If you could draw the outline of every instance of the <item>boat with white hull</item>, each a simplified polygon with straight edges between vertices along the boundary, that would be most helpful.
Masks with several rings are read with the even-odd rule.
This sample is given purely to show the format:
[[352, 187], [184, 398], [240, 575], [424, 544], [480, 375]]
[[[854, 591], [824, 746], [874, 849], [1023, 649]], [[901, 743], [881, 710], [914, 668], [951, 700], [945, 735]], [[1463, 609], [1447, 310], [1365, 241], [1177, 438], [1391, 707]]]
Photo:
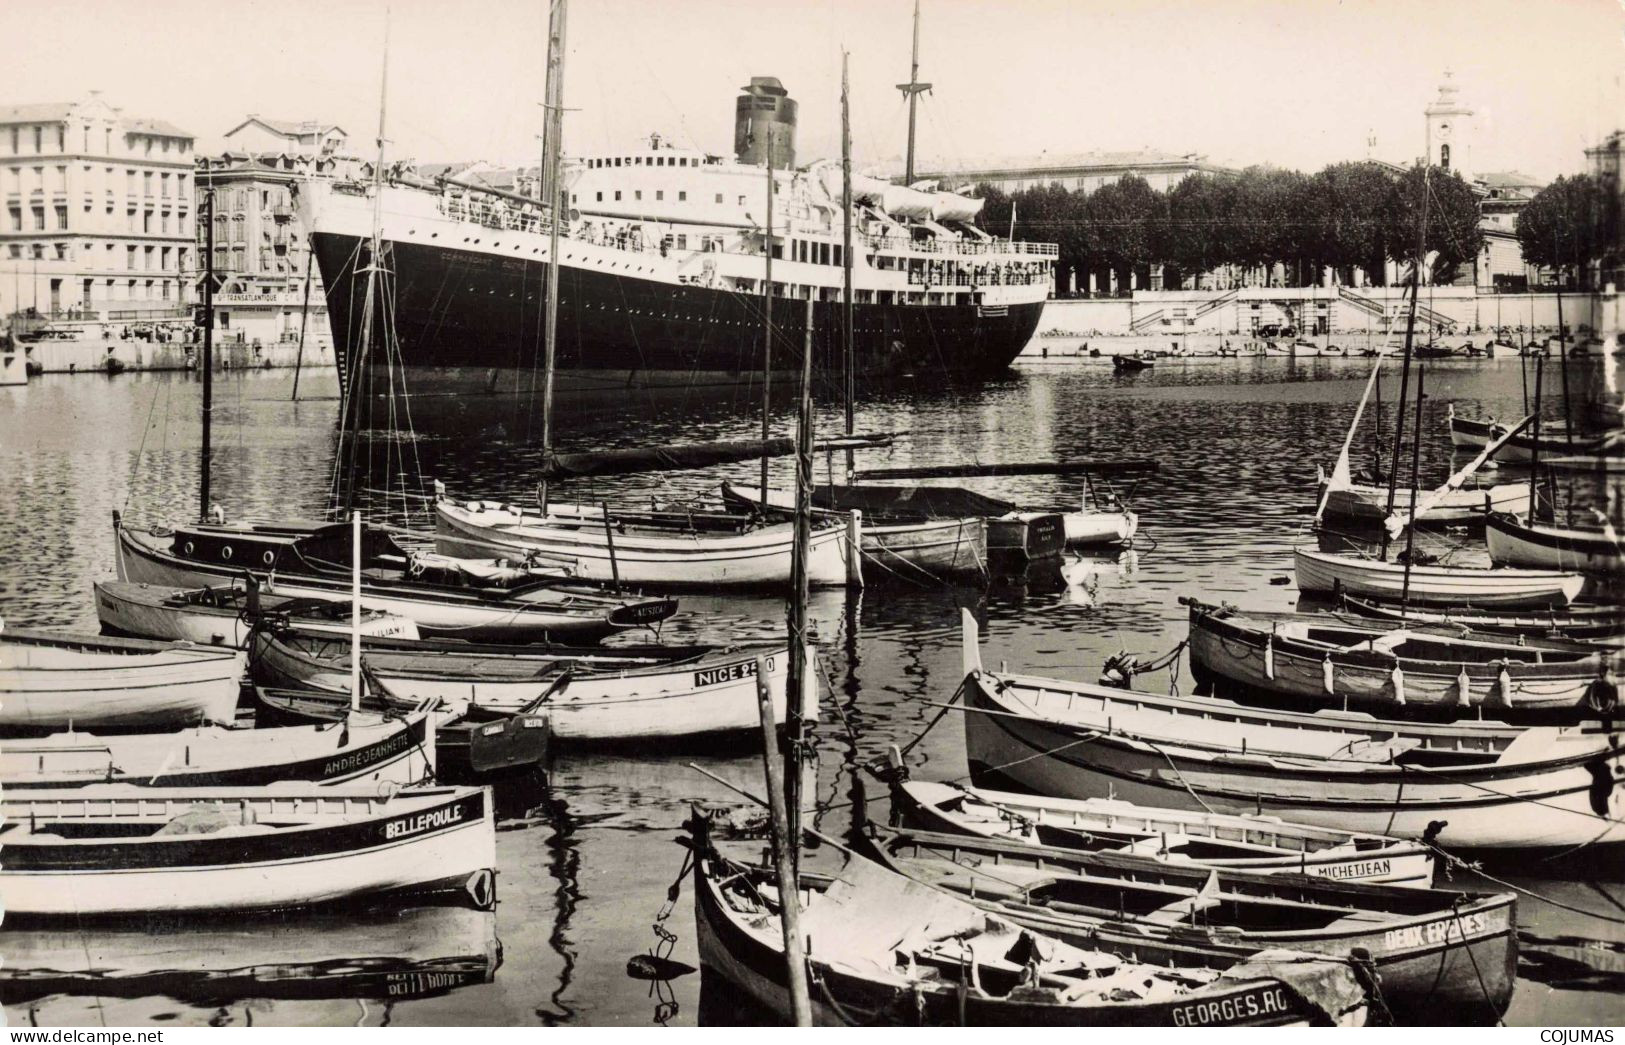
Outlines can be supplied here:
[[1406, 596], [1406, 577], [1409, 573], [1408, 600], [1414, 603], [1489, 606], [1563, 606], [1574, 600], [1586, 585], [1584, 575], [1557, 570], [1412, 565], [1408, 571], [1404, 563], [1300, 547], [1294, 549], [1296, 584], [1301, 592], [1339, 593], [1397, 602]]
[[495, 827], [487, 789], [433, 787], [381, 793], [377, 785], [322, 787], [298, 783], [245, 788], [193, 789], [95, 785], [75, 789], [5, 792], [0, 840], [6, 854], [0, 877], [8, 919], [114, 917], [164, 912], [255, 911], [376, 899], [453, 894], [481, 908], [494, 903]]
[[983, 670], [972, 620], [966, 621], [966, 751], [977, 786], [1006, 786], [1070, 799], [1108, 795], [1140, 805], [1258, 815], [1349, 831], [1430, 840], [1449, 849], [1494, 851], [1498, 855], [1583, 849], [1603, 859], [1625, 842], [1625, 736], [1587, 727], [1516, 727], [1470, 721], [1440, 725], [1384, 721], [1363, 714], [1322, 711], [1314, 714], [1254, 709], [1220, 700], [1166, 697], [1049, 678]]
[[[407, 707], [435, 698], [451, 709], [473, 706], [488, 712], [512, 714], [547, 696], [536, 711], [547, 716], [553, 740], [604, 743], [690, 739], [760, 729], [756, 656], [766, 657], [768, 685], [777, 717], [782, 721], [786, 705], [787, 648], [781, 642], [756, 648], [702, 647], [683, 657], [681, 646], [662, 657], [659, 646], [531, 653], [485, 647], [454, 648], [459, 644], [374, 643], [363, 640], [362, 655], [367, 677], [390, 707]], [[350, 652], [347, 642], [296, 633], [257, 635], [254, 650], [255, 677], [266, 685], [310, 687], [339, 697], [348, 693]], [[801, 705], [804, 719], [817, 719], [817, 687], [810, 685]], [[817, 653], [809, 646], [809, 664]]]
[[[894, 504], [890, 509], [866, 499], [862, 511], [860, 543], [864, 555], [874, 559], [883, 575], [887, 569], [898, 572], [906, 579], [918, 579], [920, 570], [933, 576], [986, 573], [987, 569], [987, 522], [980, 516], [935, 517], [898, 510]], [[723, 504], [753, 511], [764, 511], [760, 491], [724, 482], [721, 489]], [[764, 509], [778, 519], [794, 516], [794, 492], [770, 488]], [[836, 518], [842, 513], [820, 504], [820, 500], [836, 503], [826, 491], [839, 488], [815, 487], [813, 493], [814, 513]]]
[[331, 724], [269, 728], [194, 727], [174, 732], [115, 735], [73, 732], [36, 738], [7, 740], [0, 768], [0, 785], [7, 789], [63, 788], [83, 785], [113, 783], [147, 787], [239, 787], [298, 780], [323, 785], [378, 784], [407, 785], [423, 781], [434, 772], [434, 726], [427, 712], [412, 712], [387, 718], [359, 711]]
[[241, 652], [209, 646], [7, 628], [0, 636], [0, 728], [32, 731], [67, 728], [130, 730], [185, 726], [205, 722], [231, 723], [234, 717], [246, 660]]
[[[785, 523], [718, 532], [697, 528], [682, 531], [678, 513], [673, 526], [657, 529], [638, 525], [632, 516], [622, 520], [611, 510], [614, 534], [607, 532], [602, 509], [576, 510], [567, 515], [533, 513], [517, 506], [485, 502], [460, 503], [444, 499], [436, 503], [437, 531], [436, 548], [444, 555], [489, 556], [500, 552], [517, 553], [540, 564], [566, 567], [574, 577], [586, 580], [669, 588], [700, 587], [787, 587], [790, 582], [794, 527]], [[849, 577], [848, 535], [844, 522], [815, 528], [809, 546], [808, 579], [813, 587], [845, 587]]]
[[1489, 518], [1486, 529], [1486, 541], [1492, 562], [1519, 567], [1569, 570], [1616, 579], [1625, 577], [1625, 545], [1612, 527], [1585, 528], [1537, 522], [1509, 514], [1494, 514]]
[[[265, 614], [281, 618], [308, 630], [347, 635], [351, 632], [351, 606], [347, 601], [300, 599], [266, 593], [251, 593], [236, 585], [189, 589], [105, 579], [94, 584], [97, 615], [105, 631], [128, 636], [243, 648], [256, 624]], [[418, 638], [416, 623], [403, 617], [366, 608], [360, 617], [360, 635]]]
[[1238, 816], [1145, 807], [1106, 798], [1072, 800], [921, 781], [906, 781], [893, 787], [893, 817], [932, 832], [957, 833], [1033, 845], [1143, 856], [1159, 861], [1262, 873], [1290, 873], [1341, 881], [1354, 881], [1427, 888], [1434, 880], [1433, 852], [1420, 844], [1379, 835], [1362, 835], [1329, 828], [1287, 823], [1273, 817]]

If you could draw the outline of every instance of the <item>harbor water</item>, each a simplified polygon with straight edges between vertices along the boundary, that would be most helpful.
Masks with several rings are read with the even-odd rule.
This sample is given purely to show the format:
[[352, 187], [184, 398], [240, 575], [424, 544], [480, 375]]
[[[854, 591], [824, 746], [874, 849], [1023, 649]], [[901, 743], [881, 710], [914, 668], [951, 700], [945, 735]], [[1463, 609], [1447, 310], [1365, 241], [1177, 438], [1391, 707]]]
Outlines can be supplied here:
[[[996, 577], [985, 590], [887, 576], [860, 592], [816, 591], [811, 602], [823, 696], [817, 746], [817, 827], [839, 837], [864, 807], [884, 818], [884, 789], [861, 769], [924, 731], [961, 680], [960, 607], [972, 608], [983, 622], [983, 659], [1036, 673], [1093, 681], [1106, 658], [1124, 649], [1150, 660], [1175, 648], [1187, 630], [1181, 595], [1275, 611], [1294, 607], [1291, 547], [1307, 537], [1317, 466], [1333, 464], [1371, 363], [1359, 358], [1166, 359], [1140, 374], [1115, 374], [1108, 358], [1037, 361], [977, 390], [876, 392], [857, 404], [858, 431], [897, 433], [893, 448], [860, 452], [860, 467], [1005, 462], [1133, 453], [1159, 459], [1162, 473], [1118, 490], [1142, 518], [1136, 548]], [[690, 883], [678, 879], [685, 852], [674, 842], [694, 800], [738, 806], [742, 799], [689, 767], [691, 761], [750, 790], [760, 790], [761, 761], [748, 738], [729, 751], [557, 754], [547, 785], [520, 796], [498, 828], [499, 902], [495, 912], [383, 912], [39, 931], [0, 926], [1, 995], [10, 1024], [674, 1024], [750, 1022], [758, 1017], [690, 971], [658, 982], [627, 975], [627, 959], [663, 946], [653, 926], [674, 936], [669, 958], [697, 967]], [[90, 584], [114, 572], [111, 513], [159, 523], [197, 514], [200, 380], [188, 372], [116, 375], [45, 375], [0, 391], [0, 533], [0, 611], [8, 624], [97, 629]], [[338, 381], [329, 370], [303, 373], [296, 403], [289, 371], [231, 371], [215, 377], [213, 498], [232, 519], [318, 517], [333, 471]], [[1521, 887], [1519, 984], [1505, 1021], [1520, 1026], [1625, 1022], [1625, 874], [1600, 882], [1547, 878], [1534, 866], [1497, 873]], [[395, 518], [424, 504], [384, 496], [404, 471], [442, 480], [453, 496], [533, 503], [539, 447], [515, 438], [535, 420], [512, 404], [485, 412], [423, 398], [412, 406], [417, 438], [377, 440], [371, 514]], [[1514, 357], [1427, 364], [1422, 483], [1441, 482], [1452, 462], [1445, 412], [1508, 418], [1522, 413], [1526, 361]], [[560, 420], [560, 449], [589, 449], [752, 437], [760, 420], [746, 409], [700, 402], [664, 406], [653, 420], [632, 421], [613, 410]], [[784, 633], [784, 600], [763, 595], [686, 595], [661, 637], [674, 641], [719, 641]], [[714, 494], [721, 479], [754, 482], [759, 465], [748, 463], [706, 471], [568, 485], [554, 497], [676, 499]], [[964, 779], [963, 724], [948, 713], [911, 752], [917, 779]], [[966, 481], [974, 489], [1036, 507], [1076, 506], [1082, 478], [1042, 476]], [[1139, 689], [1192, 688], [1177, 666], [1136, 680]], [[1367, 429], [1355, 443], [1356, 468], [1367, 467], [1376, 444]], [[1597, 378], [1596, 365], [1570, 365], [1575, 394]], [[1546, 372], [1551, 417], [1558, 414], [1556, 365]], [[821, 405], [821, 432], [837, 431], [838, 410]], [[1448, 886], [1495, 888], [1459, 870]], [[1430, 534], [1433, 545], [1467, 543], [1466, 533]], [[785, 484], [792, 465], [779, 459], [771, 470]], [[785, 408], [775, 430], [788, 435], [793, 419]], [[843, 464], [818, 459], [819, 478]]]

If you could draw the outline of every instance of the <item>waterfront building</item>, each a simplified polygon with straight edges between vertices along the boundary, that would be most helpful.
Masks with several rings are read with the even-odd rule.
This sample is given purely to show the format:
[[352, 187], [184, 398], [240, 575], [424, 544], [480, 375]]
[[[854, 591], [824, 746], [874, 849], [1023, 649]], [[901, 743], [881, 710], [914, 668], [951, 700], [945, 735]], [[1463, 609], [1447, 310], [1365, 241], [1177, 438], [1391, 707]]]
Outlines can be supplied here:
[[1625, 142], [1625, 130], [1616, 130], [1586, 152], [1590, 172], [1604, 190], [1604, 205], [1607, 209], [1603, 216], [1603, 225], [1615, 238], [1616, 255], [1613, 265], [1601, 268], [1597, 287], [1611, 283], [1618, 287], [1625, 283], [1625, 244], [1625, 213], [1625, 180], [1621, 176], [1621, 152]]
[[[319, 275], [311, 263], [306, 236], [293, 206], [297, 187], [311, 178], [358, 174], [364, 165], [343, 153], [347, 140], [343, 128], [317, 120], [296, 121], [274, 120], [253, 114], [225, 134], [227, 152], [196, 158], [197, 210], [203, 213], [206, 193], [214, 191], [214, 254], [216, 331], [220, 340], [268, 343], [297, 340], [303, 327], [317, 340], [327, 340], [326, 302]], [[203, 279], [206, 230], [199, 226], [197, 240], [198, 264], [191, 274], [195, 283]]]
[[0, 106], [0, 195], [6, 211], [0, 219], [0, 316], [19, 312], [51, 320], [149, 320], [182, 317], [189, 292], [184, 276], [193, 264], [193, 134], [162, 120], [131, 117], [95, 92], [78, 101]]

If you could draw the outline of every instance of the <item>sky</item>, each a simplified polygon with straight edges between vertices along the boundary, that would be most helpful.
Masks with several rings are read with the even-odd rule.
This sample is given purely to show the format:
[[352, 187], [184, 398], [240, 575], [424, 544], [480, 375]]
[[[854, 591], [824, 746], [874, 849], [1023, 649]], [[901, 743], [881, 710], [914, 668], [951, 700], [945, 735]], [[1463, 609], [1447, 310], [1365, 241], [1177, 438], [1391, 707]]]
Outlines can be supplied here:
[[[1310, 170], [1366, 156], [1408, 163], [1423, 153], [1423, 111], [1448, 68], [1477, 115], [1472, 159], [1478, 170], [1518, 170], [1544, 179], [1585, 169], [1584, 148], [1625, 123], [1625, 0], [922, 0], [920, 79], [935, 85], [919, 107], [919, 166], [970, 166], [1007, 157], [1148, 149], [1239, 167], [1259, 162]], [[360, 153], [374, 150], [387, 8], [389, 25], [388, 150], [395, 160], [531, 162], [540, 151], [546, 0], [25, 0], [0, 0], [0, 104], [70, 100], [97, 89], [128, 114], [166, 119], [196, 133], [200, 149], [215, 150], [248, 114], [339, 123]], [[907, 109], [895, 85], [908, 79], [911, 0], [573, 0], [568, 24], [566, 152], [632, 147], [655, 131], [678, 144], [724, 153], [731, 148], [734, 97], [752, 75], [777, 76], [800, 103], [799, 161], [838, 155], [840, 54], [850, 53], [854, 157], [860, 169], [897, 161], [906, 143]]]

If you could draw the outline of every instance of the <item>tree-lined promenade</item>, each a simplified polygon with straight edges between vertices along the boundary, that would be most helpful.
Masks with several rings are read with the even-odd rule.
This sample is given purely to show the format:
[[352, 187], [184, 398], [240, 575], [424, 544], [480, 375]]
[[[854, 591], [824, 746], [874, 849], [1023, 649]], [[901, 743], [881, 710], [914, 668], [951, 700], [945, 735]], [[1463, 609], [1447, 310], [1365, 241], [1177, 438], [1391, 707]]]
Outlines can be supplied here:
[[[1415, 253], [1424, 182], [1428, 188], [1426, 250], [1434, 254], [1432, 279], [1443, 284], [1470, 267], [1484, 244], [1477, 196], [1458, 174], [1434, 166], [1425, 176], [1420, 165], [1404, 171], [1371, 161], [1334, 164], [1312, 174], [1261, 166], [1247, 168], [1236, 177], [1193, 175], [1163, 193], [1132, 175], [1089, 193], [1052, 184], [1009, 193], [983, 183], [976, 192], [986, 200], [982, 224], [998, 234], [1008, 230], [1014, 205], [1016, 238], [1058, 243], [1057, 285], [1087, 287], [1090, 274], [1103, 289], [1115, 273], [1118, 289], [1128, 289], [1132, 272], [1141, 272], [1141, 286], [1150, 267], [1161, 266], [1166, 287], [1180, 287], [1188, 278], [1228, 267], [1247, 273], [1279, 267], [1287, 286], [1322, 283], [1328, 268], [1339, 282], [1353, 283], [1354, 268], [1363, 269], [1370, 284], [1382, 285], [1388, 261], [1408, 261]], [[1590, 262], [1605, 260], [1618, 227], [1617, 205], [1608, 217], [1609, 196], [1587, 175], [1559, 179], [1533, 199], [1523, 213], [1518, 231], [1525, 257], [1532, 263], [1584, 274]]]

